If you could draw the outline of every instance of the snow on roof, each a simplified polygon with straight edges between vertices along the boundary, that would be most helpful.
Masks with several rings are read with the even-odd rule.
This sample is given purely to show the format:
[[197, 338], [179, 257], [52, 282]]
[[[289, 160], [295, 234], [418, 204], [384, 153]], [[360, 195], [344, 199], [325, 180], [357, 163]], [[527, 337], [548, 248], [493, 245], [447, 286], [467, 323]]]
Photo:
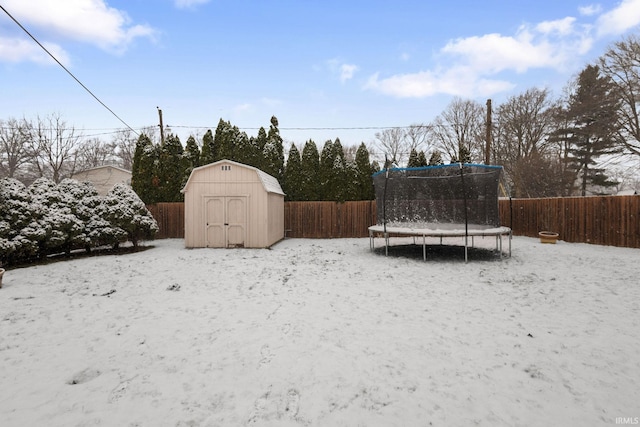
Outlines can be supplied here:
[[195, 172], [202, 169], [212, 167], [223, 163], [227, 163], [252, 170], [256, 172], [262, 183], [265, 190], [269, 193], [273, 193], [283, 195], [285, 195], [277, 179], [276, 178], [257, 168], [244, 164], [230, 160], [223, 159], [219, 161], [198, 167], [193, 170], [181, 192], [185, 192]]
[[263, 171], [256, 168], [252, 168], [255, 169], [263, 184], [267, 192], [272, 193], [284, 195], [284, 193], [277, 179]]
[[110, 168], [115, 169], [128, 174], [131, 174], [132, 172], [123, 168], [113, 165], [101, 165], [103, 166], [99, 166], [75, 172], [73, 176], [96, 170]]

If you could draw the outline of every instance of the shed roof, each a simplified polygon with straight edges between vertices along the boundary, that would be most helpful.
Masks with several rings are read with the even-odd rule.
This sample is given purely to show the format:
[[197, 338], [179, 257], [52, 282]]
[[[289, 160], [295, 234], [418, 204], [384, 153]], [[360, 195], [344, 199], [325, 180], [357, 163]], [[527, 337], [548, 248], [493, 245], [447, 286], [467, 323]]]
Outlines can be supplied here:
[[131, 171], [114, 165], [101, 165], [103, 166], [99, 166], [91, 168], [90, 168], [75, 172], [72, 176], [83, 174], [84, 174], [91, 171], [103, 169], [109, 169], [109, 168], [117, 170], [130, 175], [133, 173]]
[[234, 165], [252, 170], [256, 172], [265, 190], [269, 193], [284, 195], [284, 193], [277, 179], [274, 177], [259, 169], [252, 166], [229, 160], [224, 159], [219, 161], [195, 168], [191, 173], [184, 187], [180, 192], [185, 192], [190, 183], [195, 172], [207, 168], [214, 167], [221, 164], [229, 164]]

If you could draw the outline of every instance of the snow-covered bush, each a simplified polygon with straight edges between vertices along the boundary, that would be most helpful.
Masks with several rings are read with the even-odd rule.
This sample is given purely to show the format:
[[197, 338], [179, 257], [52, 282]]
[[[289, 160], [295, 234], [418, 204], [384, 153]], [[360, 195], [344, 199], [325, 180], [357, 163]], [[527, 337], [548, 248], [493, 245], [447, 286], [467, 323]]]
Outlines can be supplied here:
[[141, 240], [146, 240], [153, 239], [159, 229], [156, 221], [143, 202], [130, 186], [118, 182], [106, 196], [104, 200], [105, 206], [105, 215], [114, 228], [119, 228], [126, 232], [129, 241], [136, 247]]
[[35, 214], [31, 200], [31, 195], [25, 186], [18, 180], [11, 178], [5, 178], [0, 181], [0, 262], [5, 263], [9, 263], [15, 260], [32, 257], [37, 253], [38, 247], [37, 241], [32, 238], [33, 233], [30, 230], [30, 225], [34, 222]]
[[68, 253], [76, 249], [84, 249], [88, 251], [95, 247], [108, 245], [114, 247], [128, 240], [136, 247], [141, 240], [152, 239], [158, 230], [157, 223], [135, 192], [126, 184], [118, 184], [104, 197], [99, 196], [95, 188], [91, 183], [65, 179], [58, 185], [46, 178], [37, 179], [28, 189], [16, 179], [0, 179], [0, 262], [5, 263], [23, 262], [34, 258], [62, 252]]
[[82, 241], [83, 239], [83, 246], [88, 252], [92, 248], [106, 245], [115, 246], [119, 243], [127, 240], [127, 234], [121, 229], [117, 227], [113, 227], [110, 222], [106, 219], [106, 211], [103, 197], [100, 196], [92, 183], [88, 182], [81, 182], [71, 179], [64, 179], [58, 186], [62, 194], [69, 197], [68, 203], [72, 212], [83, 224]]
[[41, 256], [61, 251], [68, 253], [77, 248], [85, 246], [84, 224], [75, 214], [71, 208], [75, 203], [72, 194], [63, 193], [59, 187], [51, 180], [47, 178], [39, 178], [29, 187], [34, 207], [38, 214], [36, 223], [44, 233], [40, 233], [43, 239], [39, 241]]

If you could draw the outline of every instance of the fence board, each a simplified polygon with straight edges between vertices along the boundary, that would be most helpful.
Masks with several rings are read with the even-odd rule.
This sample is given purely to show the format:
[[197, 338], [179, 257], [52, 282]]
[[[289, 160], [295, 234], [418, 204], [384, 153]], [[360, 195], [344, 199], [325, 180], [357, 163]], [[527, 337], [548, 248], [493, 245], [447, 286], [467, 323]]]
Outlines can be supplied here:
[[578, 197], [535, 199], [512, 199], [512, 224], [509, 223], [509, 200], [500, 200], [501, 216], [503, 225], [511, 226], [515, 235], [522, 235], [536, 238], [538, 232], [544, 230], [558, 232], [562, 241], [627, 247], [640, 248], [640, 196], [612, 196]]
[[[547, 230], [559, 233], [560, 239], [565, 241], [627, 247], [640, 248], [640, 195], [633, 196], [610, 196], [531, 199], [501, 199], [499, 203], [502, 224], [512, 228], [514, 235], [537, 237], [539, 231]], [[368, 236], [368, 227], [376, 223], [376, 201], [354, 201], [341, 203], [324, 201], [322, 202], [285, 202], [285, 228], [287, 237], [308, 238], [355, 238]], [[161, 229], [156, 238], [184, 238], [184, 203], [159, 203], [148, 207]]]
[[159, 228], [156, 238], [184, 238], [184, 202], [166, 202], [149, 205], [147, 207], [158, 224]]

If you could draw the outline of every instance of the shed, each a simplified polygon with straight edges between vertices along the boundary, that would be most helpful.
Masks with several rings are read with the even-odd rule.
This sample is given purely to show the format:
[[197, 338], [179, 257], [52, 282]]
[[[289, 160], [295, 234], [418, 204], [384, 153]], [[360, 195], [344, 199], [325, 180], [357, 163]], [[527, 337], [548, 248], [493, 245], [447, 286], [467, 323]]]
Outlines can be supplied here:
[[124, 183], [131, 186], [131, 179], [132, 175], [131, 171], [112, 165], [104, 165], [74, 173], [71, 178], [81, 182], [91, 182], [97, 190], [98, 194], [104, 196], [111, 190], [116, 183]]
[[206, 247], [225, 248], [241, 247], [252, 248], [262, 248], [269, 247], [284, 238], [284, 194], [280, 185], [276, 178], [254, 167], [228, 160], [221, 160], [194, 169], [183, 189], [185, 204], [185, 247], [190, 248]]

